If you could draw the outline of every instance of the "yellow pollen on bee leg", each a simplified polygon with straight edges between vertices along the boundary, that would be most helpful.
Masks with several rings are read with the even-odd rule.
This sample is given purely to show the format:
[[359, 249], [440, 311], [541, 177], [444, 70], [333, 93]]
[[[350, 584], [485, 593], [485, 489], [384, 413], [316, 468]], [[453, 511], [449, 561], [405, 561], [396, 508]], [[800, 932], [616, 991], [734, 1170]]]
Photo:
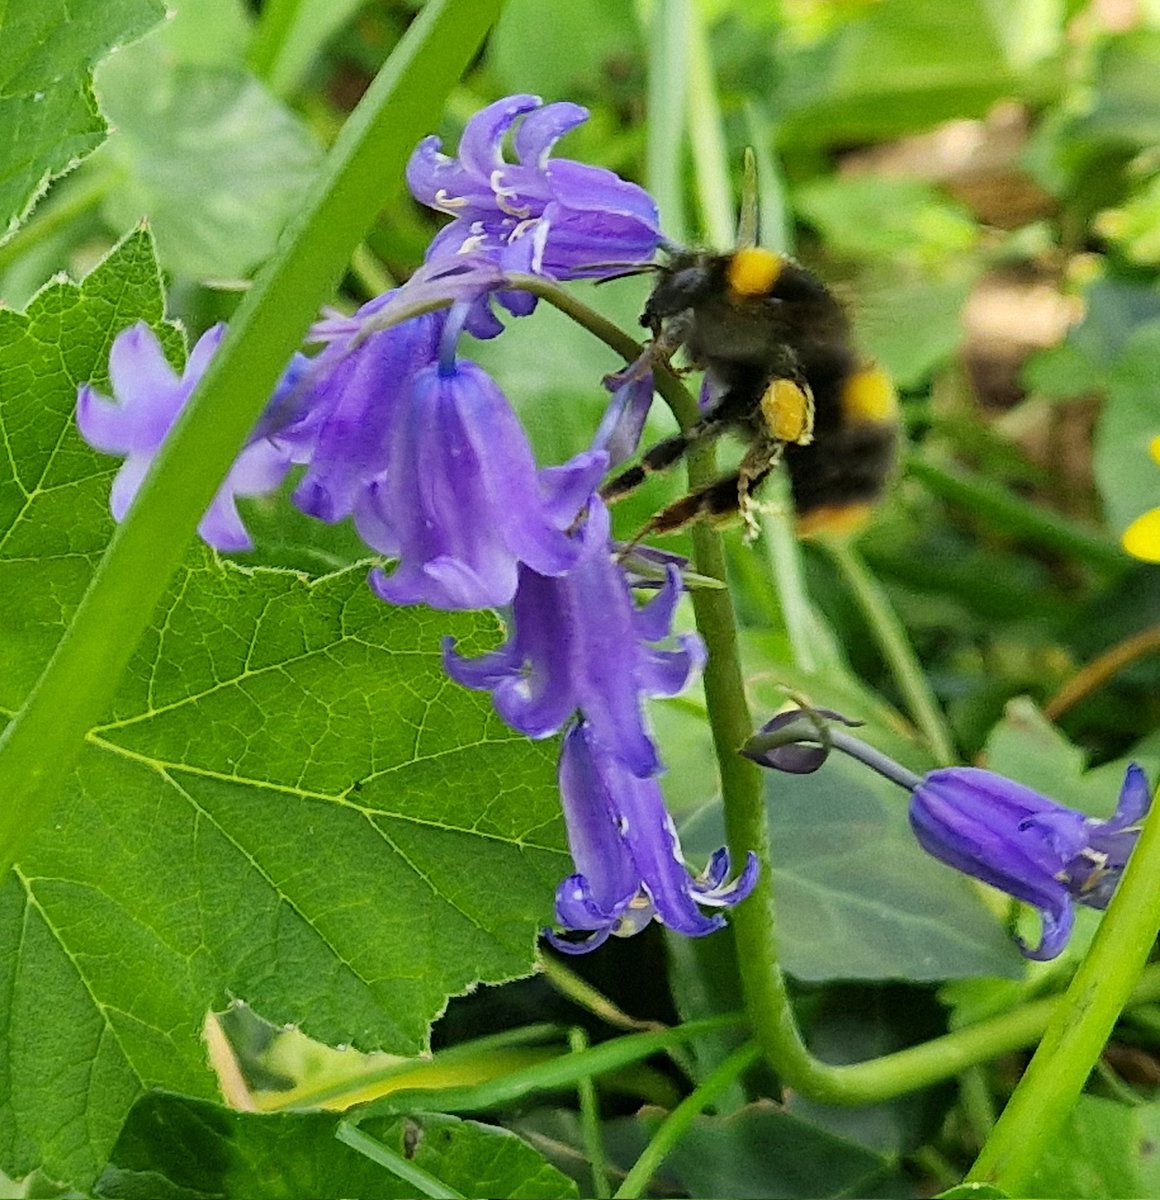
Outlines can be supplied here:
[[782, 257], [771, 251], [758, 247], [749, 247], [737, 250], [732, 256], [727, 266], [727, 280], [730, 291], [735, 295], [743, 297], [756, 297], [768, 294], [774, 287], [781, 272], [784, 262]]
[[809, 393], [791, 380], [777, 379], [769, 384], [762, 396], [760, 403], [763, 420], [770, 435], [776, 440], [804, 445], [812, 441], [813, 421], [813, 399]]
[[875, 365], [861, 369], [849, 377], [842, 390], [841, 401], [843, 416], [849, 420], [879, 423], [890, 423], [898, 418], [898, 401], [892, 381], [885, 371]]

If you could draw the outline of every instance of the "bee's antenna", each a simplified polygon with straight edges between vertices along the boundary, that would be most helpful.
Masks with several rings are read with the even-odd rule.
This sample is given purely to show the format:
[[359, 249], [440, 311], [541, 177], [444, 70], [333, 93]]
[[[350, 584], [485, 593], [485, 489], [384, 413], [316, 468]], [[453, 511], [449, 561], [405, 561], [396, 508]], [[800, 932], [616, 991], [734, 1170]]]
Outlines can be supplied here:
[[743, 174], [739, 212], [737, 238], [738, 248], [756, 247], [759, 241], [759, 219], [757, 173], [755, 153], [752, 147], [746, 147], [743, 156]]
[[662, 265], [656, 263], [646, 263], [625, 265], [613, 263], [605, 263], [603, 264], [588, 264], [578, 269], [583, 271], [620, 269], [616, 270], [611, 274], [604, 275], [594, 280], [597, 286], [612, 281], [659, 271]]

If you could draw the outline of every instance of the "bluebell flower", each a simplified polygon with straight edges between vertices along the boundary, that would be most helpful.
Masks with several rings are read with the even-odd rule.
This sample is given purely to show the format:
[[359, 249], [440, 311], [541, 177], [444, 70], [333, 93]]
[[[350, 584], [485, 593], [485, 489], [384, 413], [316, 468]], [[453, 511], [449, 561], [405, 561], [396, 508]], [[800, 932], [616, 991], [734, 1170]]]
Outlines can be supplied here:
[[1142, 768], [1129, 764], [1114, 814], [1107, 821], [1089, 817], [997, 773], [974, 767], [937, 768], [921, 778], [845, 731], [818, 719], [826, 717], [853, 724], [825, 709], [816, 713], [792, 712], [775, 717], [742, 749], [745, 755], [760, 764], [799, 774], [819, 769], [830, 749], [840, 749], [911, 792], [910, 825], [921, 847], [938, 860], [1038, 909], [1042, 933], [1037, 946], [1019, 943], [1024, 956], [1038, 960], [1054, 959], [1065, 947], [1073, 928], [1075, 903], [1104, 910], [1112, 896], [1138, 838], [1141, 823], [1150, 806], [1150, 790]]
[[[169, 364], [154, 332], [141, 321], [117, 335], [110, 350], [109, 372], [115, 397], [111, 400], [86, 383], [78, 387], [77, 424], [84, 439], [97, 450], [126, 457], [110, 492], [110, 509], [118, 522], [125, 516], [167, 434], [204, 373], [225, 331], [221, 324], [204, 333], [191, 352], [180, 377]], [[237, 510], [235, 497], [261, 494], [276, 489], [292, 463], [289, 447], [273, 438], [261, 436], [248, 442], [198, 526], [199, 535], [210, 545], [226, 552], [253, 548]]]
[[[606, 275], [610, 264], [638, 264], [651, 258], [660, 240], [658, 210], [649, 193], [606, 169], [550, 155], [557, 140], [587, 119], [587, 110], [568, 101], [546, 104], [532, 95], [512, 95], [485, 107], [466, 124], [455, 158], [441, 152], [441, 141], [432, 135], [419, 143], [407, 167], [407, 182], [416, 200], [455, 218], [436, 236], [426, 256], [429, 260], [470, 250], [492, 257], [504, 270], [541, 273], [560, 279]], [[502, 143], [512, 127], [516, 164], [505, 161]], [[515, 298], [516, 312], [532, 298]]]
[[535, 739], [557, 733], [578, 710], [582, 713], [591, 739], [640, 778], [654, 775], [661, 763], [645, 725], [642, 703], [644, 696], [676, 696], [704, 661], [703, 645], [695, 635], [683, 635], [672, 650], [651, 645], [667, 638], [681, 589], [678, 569], [668, 565], [665, 584], [649, 603], [638, 608], [609, 540], [609, 514], [601, 501], [593, 496], [586, 519], [574, 536], [580, 555], [568, 573], [551, 576], [521, 564], [511, 612], [511, 633], [504, 645], [474, 660], [464, 659], [445, 643], [444, 663], [449, 675], [464, 686], [492, 692], [494, 706], [507, 724]]
[[561, 575], [576, 565], [583, 545], [567, 534], [608, 466], [606, 453], [585, 451], [562, 466], [538, 471], [521, 425], [498, 387], [483, 369], [470, 361], [455, 359], [447, 366], [437, 363], [422, 369], [411, 381], [387, 445], [384, 473], [370, 485], [368, 510], [360, 514], [359, 530], [371, 545], [400, 559], [392, 574], [372, 571], [372, 587], [382, 599], [399, 604], [424, 603], [436, 608], [469, 609], [506, 605], [516, 593], [519, 564], [544, 577]]
[[576, 870], [558, 886], [555, 917], [563, 932], [544, 931], [555, 948], [570, 954], [588, 952], [611, 936], [632, 936], [655, 918], [671, 930], [697, 937], [718, 930], [725, 923], [721, 913], [706, 915], [701, 908], [727, 908], [746, 898], [757, 880], [758, 859], [751, 852], [739, 877], [729, 882], [730, 862], [726, 849], [715, 851], [703, 875], [693, 875], [684, 861], [679, 839], [655, 778], [639, 778], [601, 745], [587, 721], [574, 724], [563, 739], [559, 765], [559, 782], [569, 844]]
[[1146, 776], [1138, 764], [1128, 766], [1114, 815], [1105, 821], [1087, 817], [997, 773], [974, 768], [947, 768], [927, 773], [914, 790], [910, 808], [910, 824], [921, 846], [935, 858], [1036, 908], [1041, 916], [1042, 932], [1038, 947], [1019, 944], [1026, 957], [1039, 960], [1055, 958], [1065, 947], [1074, 925], [1074, 902], [1098, 909], [1106, 908], [1139, 836], [1140, 824], [1151, 803]]

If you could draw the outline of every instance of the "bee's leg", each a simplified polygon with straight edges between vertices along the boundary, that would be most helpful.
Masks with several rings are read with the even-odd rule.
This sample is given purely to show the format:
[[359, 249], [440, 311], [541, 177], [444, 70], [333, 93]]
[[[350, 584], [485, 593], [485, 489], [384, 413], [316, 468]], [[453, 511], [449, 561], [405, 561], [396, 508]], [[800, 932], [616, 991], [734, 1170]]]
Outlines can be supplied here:
[[739, 465], [736, 488], [737, 502], [736, 507], [745, 525], [743, 540], [747, 543], [754, 541], [761, 531], [757, 519], [757, 505], [752, 495], [763, 480], [768, 476], [781, 457], [786, 442], [779, 439], [763, 438], [753, 444], [747, 451]]
[[692, 445], [703, 440], [719, 436], [728, 424], [710, 415], [698, 421], [688, 429], [654, 444], [642, 457], [639, 463], [615, 476], [599, 489], [601, 497], [606, 501], [615, 502], [639, 487], [650, 474], [667, 469], [679, 460]]
[[756, 535], [757, 528], [752, 495], [772, 470], [780, 456], [783, 443], [771, 440], [763, 440], [748, 451], [736, 472], [688, 494], [669, 505], [651, 519], [633, 540], [632, 545], [652, 534], [663, 535], [677, 532], [695, 520], [704, 519], [723, 524], [739, 513], [745, 522], [747, 540]]

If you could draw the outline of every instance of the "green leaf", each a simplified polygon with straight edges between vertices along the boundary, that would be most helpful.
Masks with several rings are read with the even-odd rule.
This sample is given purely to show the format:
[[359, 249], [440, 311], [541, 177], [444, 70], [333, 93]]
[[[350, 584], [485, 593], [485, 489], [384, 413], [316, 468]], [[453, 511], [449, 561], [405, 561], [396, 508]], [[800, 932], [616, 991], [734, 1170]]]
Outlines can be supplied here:
[[0, 161], [0, 242], [13, 232], [53, 178], [66, 172], [104, 140], [105, 126], [93, 99], [90, 74], [93, 67], [112, 47], [135, 38], [164, 16], [165, 6], [156, 0], [46, 0], [32, 4], [11, 4], [0, 8]]
[[980, 233], [968, 210], [941, 195], [933, 186], [923, 181], [872, 176], [824, 178], [794, 191], [794, 207], [817, 228], [835, 253], [861, 259], [885, 259], [898, 266], [937, 267], [974, 248]]
[[[81, 1187], [98, 1170], [131, 1103], [151, 1086], [211, 1095], [199, 1030], [206, 1010], [241, 995], [274, 1021], [296, 1021], [320, 1039], [413, 1054], [426, 1046], [428, 1024], [454, 993], [530, 971], [537, 927], [549, 916], [553, 888], [565, 868], [551, 747], [517, 738], [494, 715], [486, 698], [453, 686], [441, 670], [440, 635], [455, 635], [470, 654], [496, 641], [494, 618], [385, 607], [365, 586], [365, 565], [312, 581], [294, 572], [240, 568], [201, 550], [189, 555], [137, 650], [108, 721], [92, 733], [70, 788], [0, 891], [0, 992], [11, 1001], [0, 1013], [0, 1166], [17, 1177], [37, 1167]], [[0, 712], [15, 712], [74, 611], [112, 528], [107, 509], [110, 462], [86, 448], [70, 425], [76, 384], [102, 378], [111, 335], [136, 318], [160, 320], [160, 290], [147, 238], [137, 234], [79, 286], [54, 283], [21, 315], [0, 310], [0, 512], [9, 531], [0, 549], [0, 591], [8, 601], [0, 639]]]
[[143, 218], [150, 220], [163, 266], [179, 275], [227, 281], [242, 279], [269, 255], [287, 219], [298, 207], [319, 163], [319, 149], [301, 122], [245, 70], [226, 66], [190, 65], [163, 53], [158, 34], [111, 58], [97, 73], [96, 88], [114, 131], [104, 152], [117, 164], [117, 182], [105, 203], [106, 217], [115, 228], [126, 228]]
[[1160, 1140], [1160, 1105], [1128, 1106], [1091, 1096], [1082, 1096], [1042, 1160], [1028, 1187], [1028, 1194], [1036, 1196], [1081, 1196], [1088, 1200], [1143, 1200], [1160, 1195], [1160, 1165], [1157, 1161], [1156, 1146]]
[[[241, 1114], [217, 1105], [178, 1095], [152, 1093], [135, 1104], [94, 1193], [105, 1200], [209, 1200], [245, 1197], [249, 1200], [296, 1200], [302, 1196], [327, 1200], [356, 1196], [368, 1200], [391, 1200], [416, 1195], [412, 1186], [333, 1137], [338, 1120], [334, 1114]], [[418, 1114], [402, 1118], [369, 1120], [359, 1128], [461, 1194], [474, 1197], [575, 1197], [576, 1187], [519, 1138], [505, 1130], [443, 1115]]]
[[[807, 1200], [812, 1197], [875, 1194], [869, 1190], [892, 1168], [892, 1158], [827, 1132], [765, 1101], [745, 1108], [725, 1118], [704, 1116], [697, 1119], [666, 1160], [664, 1173], [675, 1173], [690, 1196], [780, 1197], [784, 1200]], [[660, 1116], [650, 1112], [643, 1119], [646, 1127], [655, 1128]]]
[[640, 30], [631, 5], [612, 5], [596, 0], [572, 0], [553, 9], [549, 20], [540, 0], [509, 0], [488, 47], [491, 64], [500, 88], [512, 92], [534, 91], [549, 100], [568, 99], [578, 84], [591, 88], [610, 74], [610, 67], [640, 53]]

